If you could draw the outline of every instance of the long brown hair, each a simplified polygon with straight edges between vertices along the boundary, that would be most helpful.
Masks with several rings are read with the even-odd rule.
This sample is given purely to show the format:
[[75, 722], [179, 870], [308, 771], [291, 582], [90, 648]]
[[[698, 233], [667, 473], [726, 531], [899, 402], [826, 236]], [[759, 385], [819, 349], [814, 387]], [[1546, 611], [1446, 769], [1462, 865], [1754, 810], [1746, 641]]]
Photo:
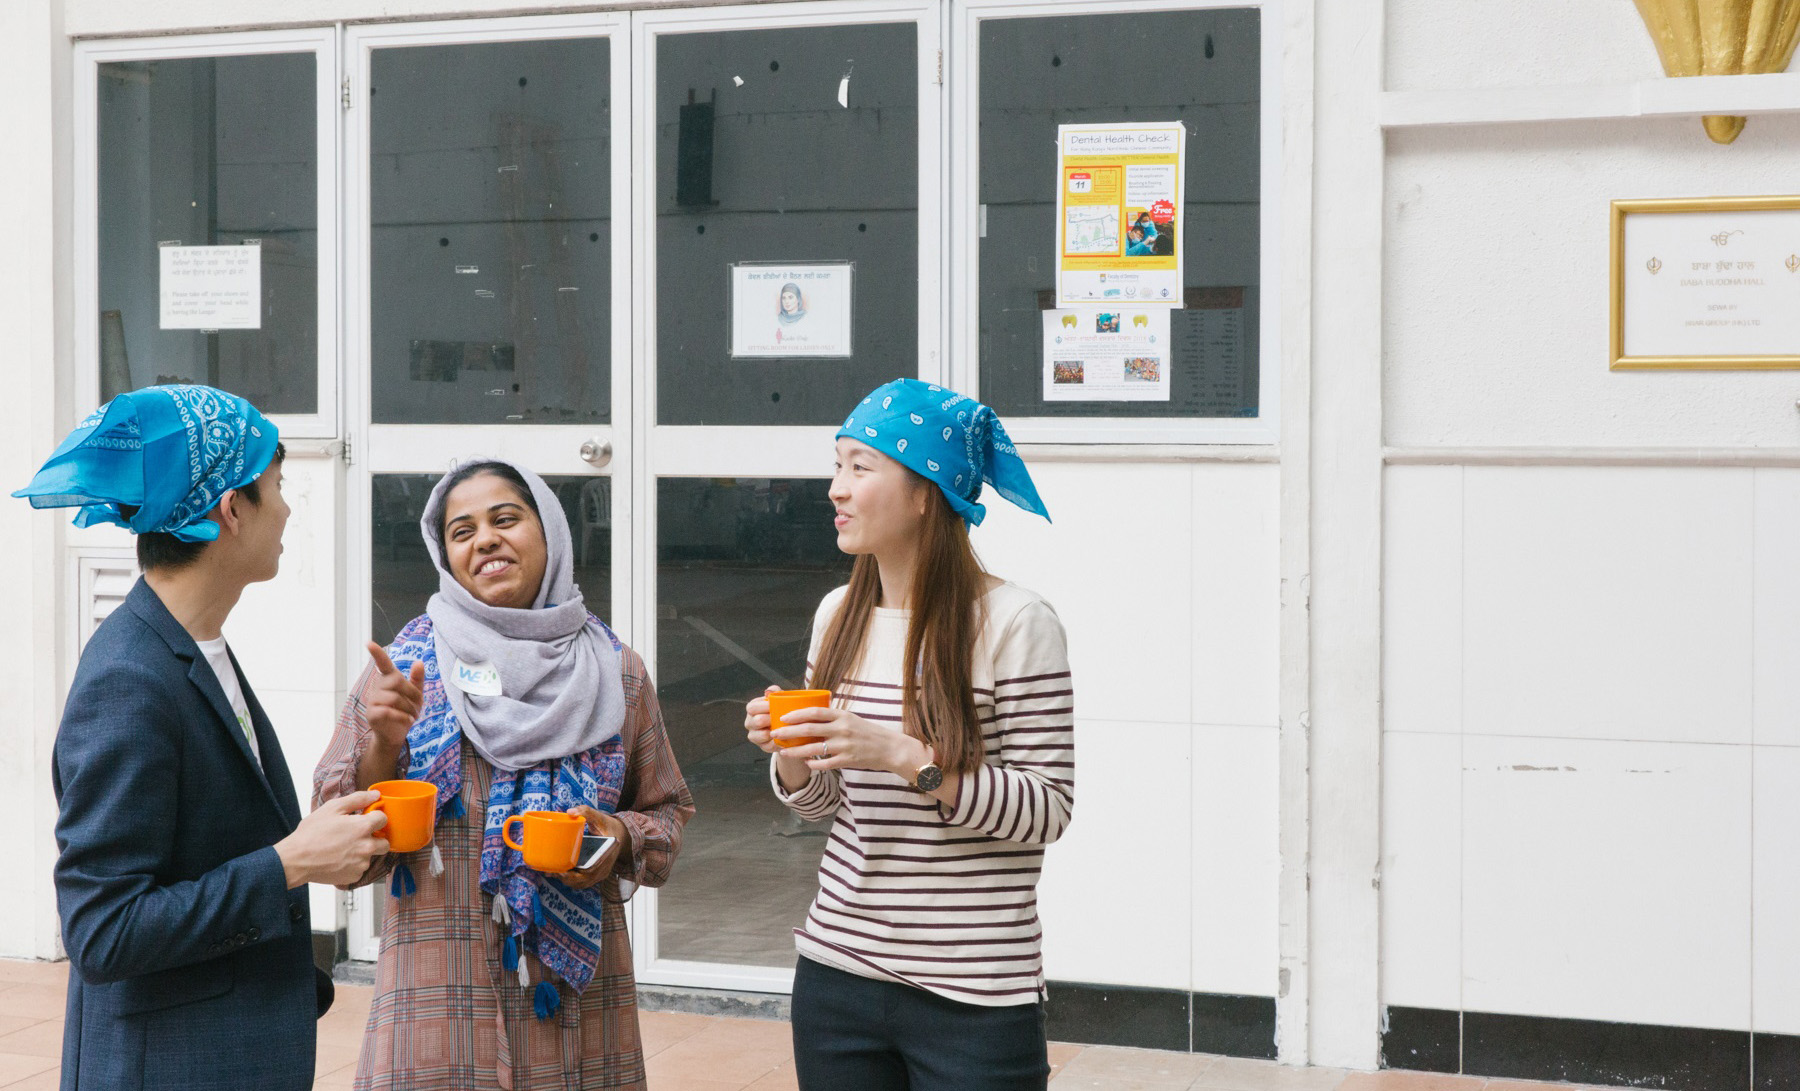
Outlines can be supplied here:
[[[901, 678], [917, 680], [917, 685], [902, 685], [902, 729], [932, 747], [936, 760], [946, 773], [970, 773], [984, 762], [984, 744], [972, 687], [972, 661], [975, 642], [983, 624], [986, 572], [970, 544], [966, 525], [935, 486], [914, 474], [916, 485], [928, 492], [911, 587], [911, 607]], [[841, 700], [840, 688], [860, 664], [873, 611], [880, 597], [879, 567], [874, 556], [866, 554], [855, 558], [847, 592], [822, 639], [811, 685], [831, 691]]]

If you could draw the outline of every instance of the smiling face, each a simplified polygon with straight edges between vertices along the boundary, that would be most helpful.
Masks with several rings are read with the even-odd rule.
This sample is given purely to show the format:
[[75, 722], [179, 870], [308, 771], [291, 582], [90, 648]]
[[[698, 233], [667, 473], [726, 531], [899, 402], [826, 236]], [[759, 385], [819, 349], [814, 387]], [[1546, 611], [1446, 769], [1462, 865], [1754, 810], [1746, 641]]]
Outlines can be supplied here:
[[444, 562], [451, 575], [478, 600], [489, 606], [527, 609], [533, 606], [546, 570], [547, 550], [544, 529], [538, 516], [510, 482], [495, 475], [482, 472], [455, 486], [444, 500]]
[[894, 558], [910, 555], [917, 543], [931, 484], [893, 459], [860, 442], [844, 436], [836, 444], [836, 467], [829, 494], [836, 510], [837, 546], [844, 553]]
[[780, 307], [784, 313], [792, 314], [798, 309], [799, 303], [798, 293], [793, 288], [783, 288], [780, 297]]

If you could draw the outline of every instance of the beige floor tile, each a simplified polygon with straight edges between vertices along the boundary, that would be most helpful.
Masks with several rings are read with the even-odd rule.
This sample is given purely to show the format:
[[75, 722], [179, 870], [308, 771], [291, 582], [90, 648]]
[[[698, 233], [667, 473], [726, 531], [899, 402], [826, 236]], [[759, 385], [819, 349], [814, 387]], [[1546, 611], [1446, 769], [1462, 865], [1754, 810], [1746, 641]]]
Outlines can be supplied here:
[[27, 1016], [0, 1016], [0, 1036], [8, 1035], [35, 1025], [46, 1020], [43, 1018], [35, 1018]]
[[1509, 1080], [1496, 1079], [1487, 1081], [1481, 1091], [1611, 1091], [1609, 1089], [1596, 1086], [1546, 1082]]
[[1394, 1070], [1387, 1071], [1351, 1073], [1336, 1091], [1483, 1091], [1485, 1078], [1476, 1077]]
[[1091, 1046], [1064, 1064], [1060, 1074], [1063, 1080], [1106, 1078], [1138, 1081], [1150, 1086], [1163, 1086], [1185, 1090], [1218, 1059], [1212, 1055], [1102, 1046]]
[[0, 1087], [6, 1087], [25, 1079], [59, 1067], [59, 1059], [32, 1055], [0, 1053]]
[[684, 1080], [718, 1080], [722, 1075], [737, 1081], [733, 1086], [739, 1089], [773, 1071], [784, 1062], [791, 1061], [791, 1051], [752, 1047], [727, 1040], [707, 1040], [705, 1031], [671, 1046], [646, 1060], [646, 1069], [652, 1083], [660, 1089], [668, 1082]]
[[347, 1066], [354, 1066], [359, 1060], [361, 1048], [360, 1040], [354, 1043], [346, 1045], [339, 1045], [322, 1042], [317, 1046], [315, 1068], [315, 1078], [335, 1072]]
[[68, 962], [64, 961], [51, 962], [27, 960], [0, 959], [0, 982], [19, 983], [32, 983], [66, 985], [70, 969]]
[[1236, 1058], [1218, 1058], [1193, 1084], [1194, 1091], [1334, 1091], [1347, 1075], [1343, 1069], [1305, 1068], [1280, 1065], [1274, 1062]]
[[722, 1081], [682, 1076], [682, 1077], [654, 1077], [648, 1082], [659, 1091], [743, 1091], [746, 1085], [733, 1081]]
[[0, 986], [0, 1016], [16, 1016], [40, 1020], [61, 1018], [65, 1011], [66, 988], [62, 983], [28, 982]]
[[64, 1021], [59, 1018], [41, 1021], [0, 1037], [0, 1053], [19, 1054], [49, 1058], [54, 1061], [59, 1061], [61, 1056]]
[[60, 1066], [54, 1066], [18, 1081], [4, 1084], [5, 1091], [60, 1091]]
[[669, 1047], [698, 1033], [711, 1023], [710, 1017], [696, 1014], [667, 1012], [641, 1012], [639, 1016], [640, 1033], [646, 1058], [656, 1055]]
[[745, 1091], [798, 1091], [797, 1074], [793, 1064], [790, 1060], [747, 1086]]

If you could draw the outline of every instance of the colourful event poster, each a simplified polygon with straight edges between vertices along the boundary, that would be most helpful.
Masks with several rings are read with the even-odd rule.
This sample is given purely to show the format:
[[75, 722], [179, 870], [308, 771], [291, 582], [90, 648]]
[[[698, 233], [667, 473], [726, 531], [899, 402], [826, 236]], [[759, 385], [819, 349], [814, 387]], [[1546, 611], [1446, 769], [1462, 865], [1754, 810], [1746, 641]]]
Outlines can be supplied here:
[[1181, 198], [1185, 164], [1185, 127], [1181, 122], [1059, 126], [1057, 194], [1057, 307], [1128, 304], [1182, 306]]

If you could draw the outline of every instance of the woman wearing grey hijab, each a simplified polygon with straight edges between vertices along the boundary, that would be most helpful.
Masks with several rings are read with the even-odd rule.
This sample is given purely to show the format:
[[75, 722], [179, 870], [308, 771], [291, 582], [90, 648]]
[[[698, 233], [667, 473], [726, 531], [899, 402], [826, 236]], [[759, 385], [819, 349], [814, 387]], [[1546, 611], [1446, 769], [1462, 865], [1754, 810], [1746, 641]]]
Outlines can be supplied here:
[[[439, 573], [439, 590], [386, 649], [370, 643], [371, 662], [352, 691], [315, 778], [315, 804], [396, 777], [437, 786], [436, 834], [430, 848], [389, 856], [359, 881], [391, 875], [380, 960], [355, 1088], [461, 1091], [644, 1087], [631, 956], [622, 905], [636, 887], [666, 882], [694, 805], [665, 736], [654, 689], [638, 656], [587, 610], [573, 578], [573, 548], [567, 520], [552, 490], [533, 472], [505, 461], [480, 460], [462, 463], [435, 486], [420, 528]], [[587, 866], [551, 875], [532, 869], [502, 835], [507, 820], [531, 810], [581, 814], [589, 831], [614, 837], [614, 847]]]

